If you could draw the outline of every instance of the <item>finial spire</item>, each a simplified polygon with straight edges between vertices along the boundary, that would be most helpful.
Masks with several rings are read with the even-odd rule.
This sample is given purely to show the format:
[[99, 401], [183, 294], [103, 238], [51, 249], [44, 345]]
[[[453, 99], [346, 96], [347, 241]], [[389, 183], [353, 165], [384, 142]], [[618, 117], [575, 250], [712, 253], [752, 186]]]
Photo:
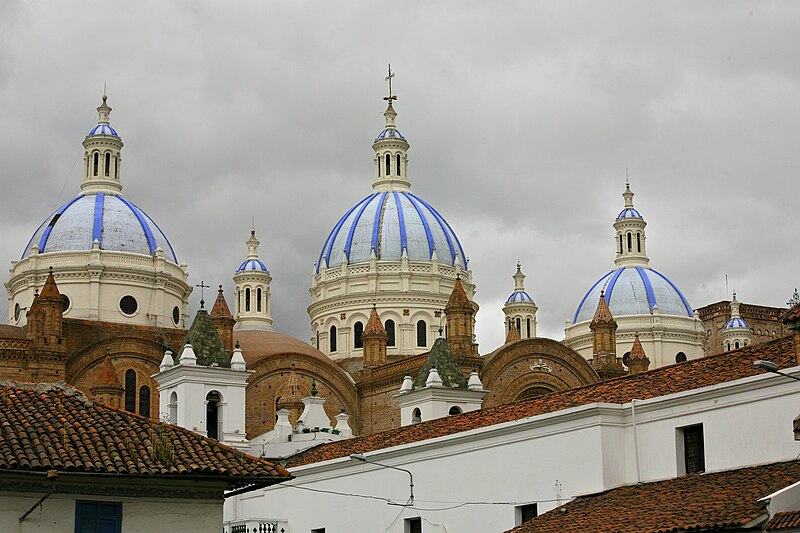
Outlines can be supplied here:
[[204, 284], [204, 281], [201, 281], [201, 283], [194, 286], [201, 288], [201, 293], [200, 308], [204, 310], [204, 288], [210, 288], [210, 286]]
[[385, 79], [388, 83], [388, 96], [383, 99], [389, 102], [388, 103], [391, 108], [392, 101], [398, 99], [392, 92], [392, 78], [396, 75], [391, 71], [391, 66], [389, 63], [388, 68], [388, 74]]

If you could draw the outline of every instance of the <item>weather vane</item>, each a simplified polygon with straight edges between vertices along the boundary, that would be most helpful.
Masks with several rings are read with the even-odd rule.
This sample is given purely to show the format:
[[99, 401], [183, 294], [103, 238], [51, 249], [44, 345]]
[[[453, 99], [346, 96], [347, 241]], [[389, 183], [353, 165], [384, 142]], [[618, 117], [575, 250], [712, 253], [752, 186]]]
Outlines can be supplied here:
[[388, 76], [384, 79], [388, 82], [389, 94], [386, 98], [385, 96], [383, 100], [387, 100], [391, 105], [392, 100], [396, 100], [398, 98], [392, 94], [392, 79], [395, 75], [391, 70], [391, 66], [389, 63], [388, 70]]
[[204, 288], [210, 288], [210, 286], [204, 284], [204, 281], [201, 281], [201, 283], [194, 286], [201, 288], [201, 297], [200, 304], [201, 310], [204, 306]]

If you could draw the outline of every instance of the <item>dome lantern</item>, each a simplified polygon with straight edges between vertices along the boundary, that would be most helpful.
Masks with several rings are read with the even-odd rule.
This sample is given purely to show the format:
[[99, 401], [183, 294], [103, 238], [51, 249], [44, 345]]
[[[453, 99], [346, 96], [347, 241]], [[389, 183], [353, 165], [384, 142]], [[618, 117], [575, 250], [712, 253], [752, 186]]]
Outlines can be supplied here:
[[386, 79], [389, 84], [389, 95], [383, 99], [389, 103], [384, 113], [385, 121], [385, 127], [374, 140], [372, 147], [375, 152], [373, 189], [377, 191], [409, 191], [410, 185], [407, 173], [408, 167], [407, 152], [410, 145], [396, 127], [395, 120], [397, 115], [391, 103], [398, 98], [392, 94], [391, 83], [395, 75], [389, 66], [389, 73]]
[[616, 252], [615, 265], [620, 266], [645, 266], [650, 262], [646, 253], [645, 240], [645, 231], [646, 223], [640, 213], [634, 208], [633, 199], [634, 194], [631, 190], [629, 183], [626, 183], [626, 189], [623, 194], [624, 202], [624, 207], [615, 220], [614, 225], [616, 232]]
[[107, 103], [107, 97], [104, 93], [101, 105], [97, 108], [98, 116], [98, 124], [90, 130], [83, 142], [85, 150], [84, 159], [84, 177], [81, 187], [82, 192], [117, 193], [122, 190], [120, 175], [121, 151], [123, 143], [117, 132], [110, 126], [110, 113], [112, 109]]

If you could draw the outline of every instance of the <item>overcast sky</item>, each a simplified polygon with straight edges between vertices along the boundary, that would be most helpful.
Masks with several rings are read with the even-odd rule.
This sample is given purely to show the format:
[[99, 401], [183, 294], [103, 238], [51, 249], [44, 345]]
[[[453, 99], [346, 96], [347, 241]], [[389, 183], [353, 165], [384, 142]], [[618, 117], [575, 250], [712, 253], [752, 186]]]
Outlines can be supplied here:
[[621, 208], [627, 167], [637, 207], [646, 219], [650, 264], [673, 280], [695, 308], [726, 298], [725, 274], [742, 301], [782, 307], [799, 283], [796, 236], [800, 221], [800, 5], [796, 2], [300, 2], [114, 2], [28, 2], [0, 1], [0, 261], [17, 260], [30, 236], [50, 212], [79, 193], [83, 136], [95, 122], [103, 84], [107, 82], [112, 123], [125, 141], [122, 172], [124, 194], [157, 221], [189, 268], [191, 283], [223, 284], [230, 296], [234, 269], [246, 255], [245, 241], [254, 215], [263, 259], [271, 272], [275, 328], [308, 341], [311, 270], [325, 238], [340, 216], [372, 190], [372, 139], [383, 127], [386, 63], [392, 63], [398, 127], [411, 143], [409, 171], [413, 192], [435, 206], [456, 231], [470, 260], [478, 290], [478, 340], [485, 354], [503, 342], [501, 305], [512, 289], [516, 261], [522, 262], [527, 288], [538, 305], [539, 335], [561, 339], [564, 325], [587, 289], [614, 265], [613, 220]]

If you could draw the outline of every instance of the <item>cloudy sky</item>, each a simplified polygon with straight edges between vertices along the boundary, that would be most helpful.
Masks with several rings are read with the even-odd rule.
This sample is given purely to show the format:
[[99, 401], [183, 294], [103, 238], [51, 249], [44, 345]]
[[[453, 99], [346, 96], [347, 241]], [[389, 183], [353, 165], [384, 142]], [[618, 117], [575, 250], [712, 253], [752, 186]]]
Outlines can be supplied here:
[[502, 303], [512, 289], [516, 261], [522, 261], [528, 289], [539, 307], [540, 334], [558, 339], [584, 292], [613, 265], [614, 249], [612, 222], [621, 207], [627, 167], [637, 207], [646, 218], [650, 264], [673, 279], [695, 308], [726, 298], [725, 276], [743, 301], [781, 307], [799, 284], [796, 232], [800, 224], [800, 5], [796, 2], [312, 2], [16, 1], [0, 2], [0, 260], [16, 260], [42, 219], [80, 191], [82, 138], [94, 123], [103, 85], [107, 83], [113, 124], [125, 141], [122, 175], [126, 194], [157, 221], [189, 268], [192, 283], [224, 284], [230, 295], [233, 271], [243, 258], [251, 220], [254, 216], [264, 259], [273, 276], [273, 316], [279, 330], [307, 340], [311, 334], [307, 314], [311, 270], [328, 231], [345, 211], [372, 190], [372, 138], [382, 129], [387, 62], [396, 72], [398, 127], [409, 138], [412, 190], [442, 212], [460, 237], [478, 285], [478, 340], [484, 353], [502, 343]]

